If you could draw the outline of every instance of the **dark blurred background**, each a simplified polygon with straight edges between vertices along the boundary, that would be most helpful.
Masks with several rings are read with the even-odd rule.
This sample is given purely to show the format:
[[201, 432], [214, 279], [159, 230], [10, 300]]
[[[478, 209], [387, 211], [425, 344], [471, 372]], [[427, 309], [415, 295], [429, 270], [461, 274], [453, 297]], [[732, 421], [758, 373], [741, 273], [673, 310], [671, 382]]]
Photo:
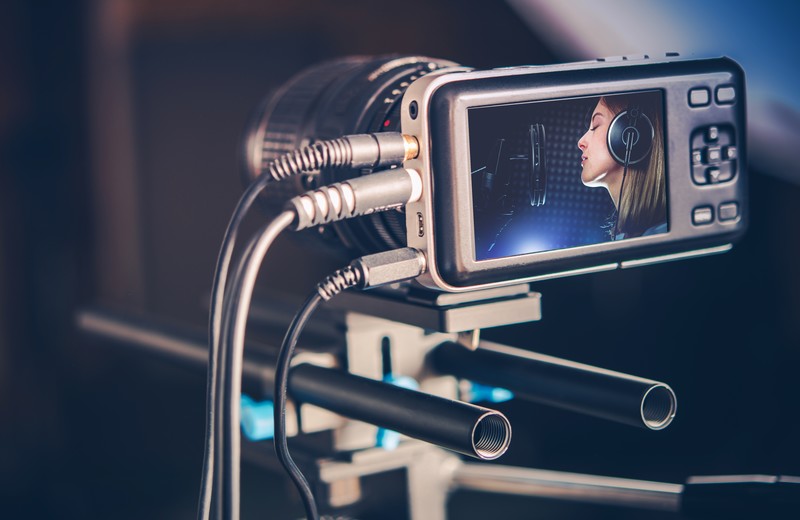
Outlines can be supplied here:
[[[642, 16], [642, 6], [596, 16], [588, 2], [569, 3], [571, 11], [543, 1], [411, 0], [400, 4], [369, 1], [124, 0], [10, 1], [0, 3], [0, 516], [7, 518], [189, 518], [194, 516], [202, 459], [205, 375], [87, 340], [74, 329], [74, 313], [84, 305], [105, 305], [203, 328], [215, 254], [228, 217], [241, 191], [236, 149], [248, 116], [265, 93], [305, 67], [330, 57], [352, 54], [413, 53], [445, 58], [477, 67], [548, 63], [582, 57], [667, 50], [727, 53], [740, 60], [750, 74], [751, 206], [749, 234], [733, 252], [722, 256], [542, 283], [544, 321], [487, 332], [486, 336], [510, 344], [669, 382], [679, 395], [678, 419], [664, 432], [637, 430], [521, 402], [502, 407], [514, 425], [514, 442], [503, 463], [674, 482], [691, 475], [730, 473], [800, 474], [797, 368], [800, 364], [800, 179], [794, 154], [800, 127], [794, 83], [797, 67], [779, 56], [795, 56], [798, 46], [778, 3], [674, 2]], [[451, 501], [451, 518], [666, 518], [670, 515], [458, 493]], [[245, 466], [245, 518], [293, 518], [301, 511], [283, 476]], [[264, 284], [300, 296], [333, 264], [331, 259], [285, 241]]]

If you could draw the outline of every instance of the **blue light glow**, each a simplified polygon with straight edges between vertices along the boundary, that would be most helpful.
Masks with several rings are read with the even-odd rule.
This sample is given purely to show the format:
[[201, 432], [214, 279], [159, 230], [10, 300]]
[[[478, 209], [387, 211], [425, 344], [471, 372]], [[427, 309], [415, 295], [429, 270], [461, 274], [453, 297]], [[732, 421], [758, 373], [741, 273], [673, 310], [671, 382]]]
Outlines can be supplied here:
[[272, 401], [255, 401], [247, 395], [241, 395], [241, 428], [246, 437], [252, 441], [258, 441], [272, 439], [274, 436], [274, 406]]
[[[390, 430], [379, 428], [376, 437], [376, 446], [384, 449], [388, 451], [392, 451], [398, 447], [401, 438], [400, 433]], [[404, 388], [414, 390], [419, 390], [419, 383], [414, 379], [408, 376], [400, 376], [388, 375], [384, 377], [383, 381], [390, 384]]]

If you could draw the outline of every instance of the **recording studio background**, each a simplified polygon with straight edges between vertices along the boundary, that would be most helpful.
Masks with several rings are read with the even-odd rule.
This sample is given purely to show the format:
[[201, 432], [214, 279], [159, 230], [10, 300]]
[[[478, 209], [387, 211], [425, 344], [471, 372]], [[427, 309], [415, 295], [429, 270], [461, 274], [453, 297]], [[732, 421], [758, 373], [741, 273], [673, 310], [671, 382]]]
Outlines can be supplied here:
[[[729, 254], [620, 272], [610, 272], [535, 284], [543, 296], [543, 321], [485, 332], [488, 339], [668, 382], [679, 396], [676, 422], [662, 432], [639, 430], [515, 400], [502, 406], [514, 427], [513, 444], [501, 463], [678, 483], [690, 475], [733, 473], [800, 474], [797, 372], [800, 362], [800, 180], [796, 161], [784, 160], [800, 126], [794, 67], [778, 56], [795, 56], [798, 45], [776, 3], [703, 2], [704, 24], [692, 37], [646, 41], [649, 26], [667, 21], [656, 12], [633, 25], [620, 16], [593, 17], [596, 31], [576, 32], [572, 16], [545, 2], [425, 1], [385, 4], [361, 0], [277, 2], [160, 0], [84, 0], [73, 2], [14, 0], [0, 4], [0, 516], [7, 518], [192, 518], [200, 485], [206, 376], [85, 338], [73, 326], [76, 309], [100, 305], [203, 328], [216, 252], [229, 215], [242, 189], [237, 160], [239, 140], [250, 112], [268, 91], [305, 67], [331, 57], [352, 54], [416, 53], [445, 58], [480, 68], [553, 62], [596, 54], [718, 50], [720, 41], [731, 44], [730, 56], [741, 59], [753, 89], [751, 109], [750, 228], [744, 240]], [[520, 498], [458, 493], [451, 500], [451, 518], [669, 518], [673, 516]], [[284, 239], [268, 264], [261, 287], [299, 298], [340, 260]], [[299, 518], [301, 509], [283, 476], [244, 465], [244, 518]], [[676, 24], [694, 17], [687, 1], [661, 7]], [[769, 34], [735, 41], [731, 34], [758, 34], [765, 19], [772, 21]], [[784, 67], [786, 77], [769, 76]]]
[[[508, 200], [507, 207], [497, 211], [475, 212], [476, 259], [496, 258], [604, 242], [612, 239], [608, 223], [613, 223], [614, 205], [606, 189], [585, 187], [581, 180], [580, 150], [576, 144], [588, 128], [591, 114], [599, 98], [562, 100], [518, 106], [471, 109], [469, 115], [471, 171], [488, 167], [495, 171], [495, 191]], [[530, 185], [532, 177], [530, 126], [536, 122], [544, 126], [545, 144], [541, 153], [546, 166], [547, 193], [544, 204], [532, 206], [530, 198]], [[477, 200], [481, 192], [480, 186], [473, 186], [473, 200]], [[495, 145], [501, 138], [503, 142], [498, 155]], [[507, 177], [509, 181], [508, 189], [500, 186]]]

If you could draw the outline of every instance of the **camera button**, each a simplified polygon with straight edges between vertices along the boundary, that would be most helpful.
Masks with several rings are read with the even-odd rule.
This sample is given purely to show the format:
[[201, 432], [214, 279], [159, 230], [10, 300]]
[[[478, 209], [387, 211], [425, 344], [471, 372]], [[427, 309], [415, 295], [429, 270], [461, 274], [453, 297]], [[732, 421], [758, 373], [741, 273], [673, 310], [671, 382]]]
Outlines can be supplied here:
[[736, 219], [739, 215], [738, 210], [738, 204], [735, 202], [727, 202], [720, 205], [718, 209], [718, 217], [720, 221], [727, 221]]
[[720, 162], [722, 158], [722, 151], [720, 147], [709, 147], [705, 149], [706, 161], [707, 163], [711, 164]]
[[710, 104], [710, 93], [709, 89], [705, 88], [695, 88], [689, 91], [689, 105], [693, 107], [701, 107], [706, 106]]
[[706, 137], [707, 141], [714, 142], [718, 141], [719, 135], [719, 128], [716, 126], [710, 126], [707, 128]]
[[692, 215], [692, 220], [693, 224], [697, 226], [701, 225], [705, 225], [709, 224], [713, 222], [713, 211], [712, 207], [708, 206], [702, 206], [694, 209]]
[[716, 100], [717, 104], [723, 105], [732, 104], [735, 102], [736, 95], [734, 87], [730, 86], [721, 86], [716, 89]]

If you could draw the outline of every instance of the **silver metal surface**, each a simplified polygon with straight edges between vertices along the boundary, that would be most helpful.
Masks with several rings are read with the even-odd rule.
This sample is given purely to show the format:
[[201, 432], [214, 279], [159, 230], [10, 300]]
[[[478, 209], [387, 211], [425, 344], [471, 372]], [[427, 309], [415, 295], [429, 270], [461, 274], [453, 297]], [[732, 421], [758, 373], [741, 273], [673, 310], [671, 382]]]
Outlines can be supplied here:
[[503, 414], [496, 412], [489, 412], [484, 415], [475, 426], [472, 433], [473, 450], [478, 457], [483, 460], [494, 460], [502, 456], [507, 450], [511, 441], [511, 426], [509, 421]]
[[426, 267], [425, 256], [419, 251], [412, 248], [402, 248], [363, 256], [353, 262], [353, 264], [360, 267], [363, 274], [363, 287], [374, 287], [413, 278], [424, 272]]
[[[366, 312], [362, 314], [345, 303], [345, 308], [352, 308], [345, 316], [347, 365], [350, 373], [378, 380], [384, 378], [385, 364], [390, 362], [393, 376], [407, 376], [420, 383], [420, 390], [445, 398], [456, 399], [458, 395], [456, 378], [430, 378], [425, 363], [427, 353], [440, 342], [455, 339], [455, 335], [429, 334], [422, 328], [368, 314], [377, 311], [384, 311], [392, 305], [381, 298], [375, 299], [375, 293], [358, 293], [344, 292], [331, 302], [336, 305], [352, 296]], [[364, 449], [375, 445], [377, 427], [362, 422], [347, 420], [344, 425], [334, 431], [334, 445], [340, 450]]]
[[767, 484], [772, 484], [778, 482], [779, 477], [775, 475], [753, 474], [746, 475], [714, 475], [692, 476], [687, 479], [687, 484], [717, 484], [732, 483], [749, 482]]
[[677, 408], [677, 398], [674, 392], [670, 386], [665, 384], [655, 384], [647, 390], [641, 401], [640, 409], [640, 413], [642, 420], [647, 427], [652, 430], [660, 430], [666, 428], [673, 420], [676, 414]]
[[463, 463], [455, 468], [452, 477], [453, 489], [528, 496], [570, 501], [654, 510], [678, 512], [680, 508], [682, 485], [627, 479], [505, 466], [468, 463]]
[[673, 254], [635, 260], [626, 261], [620, 262], [620, 267], [624, 269], [672, 261], [692, 258], [728, 252], [733, 248], [732, 244], [725, 244], [727, 245]]
[[433, 303], [424, 303], [419, 300], [413, 300], [401, 294], [397, 295], [374, 292], [344, 292], [331, 302], [334, 307], [406, 324], [430, 331], [447, 333], [462, 332], [541, 320], [541, 293], [528, 291], [522, 294], [515, 291], [509, 296], [501, 296], [490, 300], [468, 301], [443, 307]]
[[414, 520], [447, 520], [447, 500], [451, 477], [454, 469], [459, 463], [455, 455], [427, 444], [415, 441], [410, 441], [401, 444], [396, 450], [388, 451], [378, 448], [354, 453], [349, 463], [330, 460], [319, 461], [319, 475], [321, 480], [329, 485], [339, 481], [370, 476], [398, 469], [405, 469], [407, 474], [407, 487], [409, 507], [409, 517]]
[[531, 290], [527, 283], [505, 286], [459, 293], [449, 293], [445, 292], [428, 290], [420, 291], [409, 291], [406, 297], [410, 302], [419, 303], [434, 306], [449, 306], [470, 303], [476, 303], [481, 301], [527, 295]]
[[565, 277], [596, 273], [618, 269], [619, 264], [615, 263], [610, 263], [597, 266], [553, 273], [550, 274], [533, 277], [528, 281], [532, 282], [536, 282], [549, 280], [557, 278]]
[[480, 343], [480, 329], [473, 329], [475, 330], [458, 332], [457, 335], [457, 343], [463, 346], [469, 350], [473, 351], [477, 349]]

